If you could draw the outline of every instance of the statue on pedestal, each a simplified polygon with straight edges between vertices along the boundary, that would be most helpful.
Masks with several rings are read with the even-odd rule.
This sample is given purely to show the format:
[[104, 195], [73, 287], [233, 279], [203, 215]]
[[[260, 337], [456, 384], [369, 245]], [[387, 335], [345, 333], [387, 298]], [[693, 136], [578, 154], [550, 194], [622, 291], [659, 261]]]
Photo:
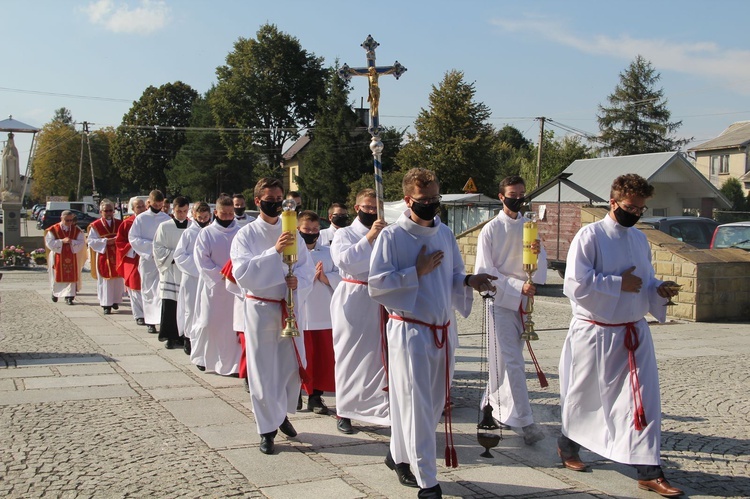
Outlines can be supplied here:
[[0, 194], [2, 201], [19, 201], [22, 187], [20, 176], [19, 161], [19, 156], [18, 151], [14, 143], [13, 134], [12, 132], [8, 134], [8, 140], [2, 154], [2, 177], [0, 185]]

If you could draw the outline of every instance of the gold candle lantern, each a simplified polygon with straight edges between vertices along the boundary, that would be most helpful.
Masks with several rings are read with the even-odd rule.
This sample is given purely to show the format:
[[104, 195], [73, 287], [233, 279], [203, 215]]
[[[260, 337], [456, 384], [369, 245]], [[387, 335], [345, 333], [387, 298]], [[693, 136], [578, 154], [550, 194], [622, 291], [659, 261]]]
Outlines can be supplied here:
[[[538, 255], [532, 251], [532, 245], [538, 238], [538, 227], [535, 214], [529, 211], [526, 216], [530, 219], [524, 223], [523, 230], [523, 269], [527, 276], [527, 284], [533, 284], [532, 280], [533, 274], [538, 270]], [[527, 341], [540, 339], [534, 329], [534, 324], [532, 317], [534, 300], [533, 296], [528, 296], [527, 303], [524, 313], [525, 317], [524, 326], [524, 330], [521, 335], [521, 339]]]
[[[282, 249], [282, 260], [288, 267], [288, 273], [286, 277], [294, 277], [293, 270], [293, 266], [297, 261], [298, 257], [297, 248], [297, 223], [296, 202], [292, 199], [288, 199], [283, 202], [282, 207], [281, 221], [282, 225], [282, 232], [290, 232], [293, 236], [293, 244]], [[287, 287], [287, 294], [286, 298], [288, 313], [285, 326], [281, 333], [281, 337], [296, 337], [300, 336], [296, 321], [294, 309], [294, 299], [293, 290]]]

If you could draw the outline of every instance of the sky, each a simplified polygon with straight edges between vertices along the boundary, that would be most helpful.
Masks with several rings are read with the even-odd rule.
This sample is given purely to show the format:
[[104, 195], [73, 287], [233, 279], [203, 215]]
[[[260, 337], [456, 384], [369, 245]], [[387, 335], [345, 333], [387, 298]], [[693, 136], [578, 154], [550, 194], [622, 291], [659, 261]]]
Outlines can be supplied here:
[[[370, 33], [380, 45], [376, 52], [378, 65], [391, 65], [397, 60], [409, 70], [400, 79], [381, 77], [380, 124], [410, 130], [419, 111], [429, 108], [429, 95], [451, 69], [462, 71], [466, 82], [475, 84], [475, 99], [491, 109], [491, 123], [499, 129], [510, 123], [536, 143], [539, 131], [537, 116], [596, 136], [598, 108], [614, 90], [621, 74], [638, 54], [650, 61], [661, 77], [656, 87], [663, 88], [674, 121], [683, 121], [677, 137], [694, 138], [688, 147], [710, 140], [736, 121], [750, 120], [750, 38], [747, 27], [750, 5], [747, 0], [630, 0], [626, 1], [576, 0], [411, 0], [367, 2], [356, 0], [40, 0], [31, 2], [1, 0], [2, 37], [5, 46], [0, 79], [0, 119], [13, 118], [38, 128], [51, 120], [57, 108], [68, 107], [76, 123], [89, 122], [91, 129], [117, 125], [146, 88], [180, 80], [202, 94], [216, 83], [216, 72], [239, 38], [253, 38], [261, 25], [271, 23], [299, 40], [303, 48], [331, 66], [337, 61], [355, 67], [367, 65], [361, 44]], [[31, 144], [30, 135], [16, 135], [23, 175]], [[357, 104], [367, 96], [367, 78], [354, 78], [351, 99]], [[546, 127], [562, 138], [567, 132], [550, 122]]]

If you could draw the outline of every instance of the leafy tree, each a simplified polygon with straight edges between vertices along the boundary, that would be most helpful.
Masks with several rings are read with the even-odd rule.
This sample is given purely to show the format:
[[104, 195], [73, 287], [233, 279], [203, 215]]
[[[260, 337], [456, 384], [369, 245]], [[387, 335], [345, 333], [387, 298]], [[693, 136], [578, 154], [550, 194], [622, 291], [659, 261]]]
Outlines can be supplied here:
[[47, 195], [66, 196], [72, 192], [74, 200], [77, 187], [81, 148], [81, 141], [80, 136], [73, 127], [59, 120], [54, 120], [44, 125], [38, 136], [37, 146], [33, 164], [33, 174], [32, 197], [38, 199], [45, 199]]
[[729, 177], [723, 184], [720, 189], [722, 193], [732, 204], [730, 210], [735, 211], [745, 211], [750, 209], [750, 203], [747, 202], [750, 197], [746, 200], [742, 186], [742, 185], [738, 179], [734, 177]]
[[122, 179], [133, 184], [141, 193], [155, 188], [166, 192], [168, 171], [172, 166], [172, 161], [186, 140], [186, 133], [182, 128], [188, 126], [191, 114], [192, 105], [199, 94], [188, 85], [179, 81], [165, 84], [158, 88], [149, 86], [124, 117], [122, 125], [118, 129], [111, 148], [112, 162], [119, 171]]
[[222, 191], [240, 192], [251, 184], [250, 176], [254, 159], [246, 154], [244, 158], [229, 159], [217, 130], [211, 130], [215, 124], [209, 101], [209, 97], [213, 88], [204, 95], [198, 98], [193, 104], [190, 127], [196, 129], [188, 131], [185, 143], [176, 156], [173, 162], [173, 167], [167, 174], [169, 192], [182, 194], [193, 200], [206, 200], [213, 202]]
[[317, 98], [324, 93], [326, 72], [322, 67], [322, 60], [302, 48], [299, 40], [278, 30], [274, 24], [264, 24], [258, 31], [255, 39], [239, 38], [226, 59], [226, 64], [216, 69], [218, 83], [210, 98], [210, 102], [217, 124], [222, 128], [250, 129], [247, 133], [221, 132], [221, 139], [227, 150], [230, 158], [259, 152], [265, 159], [265, 168], [257, 168], [256, 177], [266, 174], [281, 177], [282, 146], [288, 141], [298, 138], [298, 130], [312, 125], [317, 106]]
[[[91, 132], [89, 138], [90, 142], [91, 158], [94, 168], [94, 172], [97, 190], [102, 198], [106, 197], [115, 198], [123, 193], [123, 183], [118, 170], [113, 167], [110, 157], [110, 146], [116, 135], [115, 128], [108, 127]], [[88, 147], [84, 151], [84, 169], [89, 165], [88, 152]]]
[[441, 182], [441, 192], [459, 192], [469, 178], [473, 178], [480, 192], [497, 192], [494, 182], [497, 166], [496, 142], [495, 131], [488, 121], [491, 113], [487, 105], [473, 101], [476, 91], [473, 83], [469, 84], [464, 81], [462, 72], [453, 70], [446, 73], [439, 87], [434, 86], [429, 98], [430, 110], [422, 109], [415, 122], [416, 134], [409, 134], [409, 140], [398, 155], [397, 161], [402, 171], [415, 167], [423, 167], [435, 171]]
[[677, 150], [693, 139], [673, 139], [673, 134], [682, 126], [682, 121], [670, 122], [671, 113], [667, 107], [667, 100], [664, 96], [664, 90], [654, 88], [661, 77], [655, 70], [650, 62], [638, 55], [626, 70], [620, 74], [620, 82], [613, 93], [608, 96], [608, 106], [599, 106], [598, 121], [603, 144], [602, 151], [615, 156], [661, 152]]
[[[515, 175], [520, 175], [522, 166], [531, 161], [533, 157], [534, 146], [518, 129], [510, 125], [506, 125], [496, 133], [495, 154], [497, 154], [498, 160], [498, 169], [495, 179], [495, 186], [499, 185], [500, 181], [508, 176]], [[487, 192], [497, 193], [497, 189], [495, 188]]]
[[[566, 136], [559, 140], [555, 138], [554, 131], [548, 130], [544, 132], [544, 144], [542, 153], [541, 172], [541, 185], [563, 171], [575, 160], [596, 157], [589, 145], [584, 144], [579, 136]], [[532, 146], [529, 155], [521, 161], [520, 175], [524, 178], [529, 192], [536, 186], [538, 146]]]
[[63, 124], [72, 126], [74, 122], [71, 111], [64, 107], [55, 110], [54, 115], [52, 121], [59, 122]]

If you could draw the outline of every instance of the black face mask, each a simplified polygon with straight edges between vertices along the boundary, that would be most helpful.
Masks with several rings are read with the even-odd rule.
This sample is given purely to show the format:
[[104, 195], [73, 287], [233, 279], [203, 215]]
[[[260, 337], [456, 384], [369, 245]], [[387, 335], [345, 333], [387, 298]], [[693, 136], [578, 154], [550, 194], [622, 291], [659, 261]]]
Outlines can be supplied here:
[[344, 214], [340, 214], [338, 215], [333, 215], [331, 219], [331, 223], [337, 227], [346, 227], [348, 224], [348, 215]]
[[518, 213], [523, 205], [525, 200], [524, 198], [513, 198], [505, 197], [503, 201], [504, 206], [509, 210], [514, 213]]
[[149, 209], [155, 214], [156, 214], [162, 211], [161, 209], [158, 209], [152, 206], [150, 206]]
[[614, 212], [615, 218], [620, 225], [627, 228], [631, 227], [636, 224], [641, 217], [639, 215], [635, 215], [623, 209], [618, 205]]
[[246, 209], [245, 207], [240, 207], [242, 208], [235, 207], [234, 210], [235, 216], [239, 217], [243, 216], [244, 213]]
[[440, 206], [440, 202], [428, 203], [425, 204], [414, 201], [411, 206], [411, 211], [420, 219], [425, 221], [429, 221], [433, 220], [439, 211]]
[[313, 244], [317, 241], [319, 237], [319, 233], [313, 233], [315, 234], [299, 232], [300, 235], [306, 244], [309, 245]]
[[227, 227], [235, 221], [233, 219], [227, 220], [223, 220], [219, 218], [215, 218], [215, 221], [224, 228], [229, 228]]
[[186, 229], [188, 225], [189, 221], [190, 220], [186, 219], [183, 221], [182, 222], [176, 219], [174, 219], [174, 221], [176, 225], [177, 228], [182, 229]]
[[260, 200], [260, 209], [266, 216], [274, 218], [279, 216], [282, 210], [282, 201], [268, 201]]
[[370, 228], [377, 219], [377, 213], [366, 213], [360, 210], [357, 214], [359, 220], [365, 227]]
[[209, 220], [205, 222], [197, 222], [200, 227], [203, 228], [210, 224], [211, 222], [211, 220]]

